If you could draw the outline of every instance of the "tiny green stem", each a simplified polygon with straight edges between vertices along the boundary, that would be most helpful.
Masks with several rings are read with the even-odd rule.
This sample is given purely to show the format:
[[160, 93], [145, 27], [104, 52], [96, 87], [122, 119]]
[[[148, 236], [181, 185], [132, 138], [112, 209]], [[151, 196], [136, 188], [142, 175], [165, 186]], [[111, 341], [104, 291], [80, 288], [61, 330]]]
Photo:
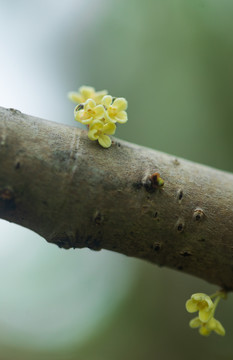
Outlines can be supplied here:
[[211, 297], [209, 298], [213, 299], [214, 299], [214, 298], [219, 296], [221, 298], [226, 299], [227, 297], [227, 293], [223, 291], [218, 291], [213, 294], [209, 296]]

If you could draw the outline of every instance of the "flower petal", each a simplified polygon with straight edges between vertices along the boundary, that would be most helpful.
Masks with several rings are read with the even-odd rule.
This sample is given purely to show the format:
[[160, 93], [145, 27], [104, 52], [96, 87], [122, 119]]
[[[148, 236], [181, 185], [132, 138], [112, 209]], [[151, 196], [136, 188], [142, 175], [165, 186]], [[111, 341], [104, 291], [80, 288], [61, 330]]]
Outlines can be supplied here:
[[196, 293], [192, 295], [191, 298], [196, 301], [200, 302], [204, 301], [209, 305], [207, 306], [211, 306], [212, 308], [213, 304], [213, 303], [210, 297], [207, 295], [203, 293]]
[[116, 125], [113, 123], [106, 123], [103, 127], [103, 132], [104, 134], [113, 135], [115, 133], [116, 129]]
[[211, 332], [211, 330], [208, 330], [205, 326], [201, 326], [199, 330], [199, 333], [204, 336], [209, 336]]
[[75, 120], [82, 123], [84, 116], [85, 113], [84, 110], [79, 110], [81, 111], [74, 111], [74, 114]]
[[217, 320], [216, 321], [216, 326], [214, 330], [218, 335], [224, 336], [225, 334], [225, 330], [221, 323]]
[[217, 320], [213, 317], [211, 317], [207, 323], [206, 326], [209, 330], [214, 330], [216, 328], [216, 324]]
[[196, 328], [202, 325], [202, 323], [198, 317], [193, 318], [189, 323], [189, 326], [192, 328]]
[[105, 95], [107, 95], [108, 92], [106, 90], [102, 90], [102, 91], [95, 92], [94, 100], [95, 100], [98, 105], [99, 103], [100, 105], [101, 101]]
[[207, 322], [206, 327], [206, 328], [210, 330], [211, 331], [213, 330], [214, 331], [219, 335], [220, 335], [224, 336], [225, 334], [225, 330], [220, 322], [213, 317]]
[[98, 130], [96, 129], [91, 129], [93, 130], [89, 130], [88, 133], [88, 138], [91, 140], [97, 140], [99, 136], [98, 134]]
[[79, 91], [80, 93], [85, 99], [86, 100], [90, 98], [92, 98], [93, 94], [94, 96], [95, 90], [93, 87], [85, 86], [83, 86], [79, 88]]
[[94, 100], [93, 99], [89, 99], [85, 102], [84, 106], [84, 110], [87, 111], [90, 109], [93, 110], [96, 106], [96, 104]]
[[200, 310], [199, 313], [199, 318], [202, 322], [206, 322], [210, 320], [208, 319], [210, 319], [212, 315], [212, 311], [210, 311]]
[[89, 115], [85, 110], [78, 110], [80, 111], [75, 111], [74, 114], [75, 120], [85, 125], [87, 125], [92, 123], [94, 119], [93, 116]]
[[122, 123], [122, 124], [127, 122], [128, 119], [127, 114], [125, 111], [121, 111], [114, 117], [114, 121], [115, 120], [120, 123]]
[[82, 97], [78, 92], [69, 92], [68, 94], [68, 98], [72, 101], [79, 104], [80, 103], [81, 103], [83, 98]]
[[96, 115], [95, 118], [98, 119], [102, 119], [100, 118], [104, 117], [105, 111], [103, 105], [97, 105], [94, 110]]
[[106, 122], [111, 123], [116, 123], [116, 120], [110, 117], [107, 110], [106, 112], [105, 110], [104, 118]]
[[99, 131], [103, 131], [104, 124], [103, 123], [101, 120], [96, 120], [92, 121], [92, 122], [90, 126], [90, 130], [95, 129]]
[[93, 117], [88, 117], [90, 118], [83, 118], [81, 122], [82, 124], [87, 125], [93, 124], [91, 123], [95, 120], [94, 119]]
[[103, 105], [107, 108], [111, 105], [112, 101], [112, 97], [113, 96], [108, 95], [104, 96], [101, 102], [102, 104]]
[[112, 142], [110, 138], [108, 137], [110, 136], [104, 135], [100, 135], [98, 139], [99, 144], [103, 147], [105, 148], [109, 148], [111, 146]]
[[128, 104], [125, 98], [116, 98], [113, 103], [113, 106], [117, 108], [118, 112], [122, 111], [127, 109]]
[[191, 299], [189, 299], [188, 301], [187, 299], [185, 306], [186, 306], [186, 310], [190, 313], [192, 313], [198, 311], [197, 303]]
[[208, 311], [212, 309], [214, 305], [210, 297], [207, 295], [203, 293], [196, 293], [191, 296], [191, 300], [192, 299], [197, 302], [197, 307], [198, 305], [199, 310]]

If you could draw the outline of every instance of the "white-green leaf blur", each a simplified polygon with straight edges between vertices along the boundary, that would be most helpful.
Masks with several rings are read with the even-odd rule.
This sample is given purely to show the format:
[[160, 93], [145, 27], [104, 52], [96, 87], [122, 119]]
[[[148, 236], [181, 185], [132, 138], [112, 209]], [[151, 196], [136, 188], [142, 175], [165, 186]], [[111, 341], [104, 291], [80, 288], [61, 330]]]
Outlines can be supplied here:
[[[0, 106], [18, 109], [26, 113], [62, 123], [78, 126], [73, 117], [74, 106], [67, 98], [68, 91], [77, 91], [82, 84], [93, 86], [98, 90], [106, 89], [116, 97], [125, 97], [128, 102], [128, 123], [118, 129], [117, 137], [228, 171], [233, 171], [232, 157], [233, 147], [233, 20], [233, 2], [226, 0], [50, 0], [44, 1], [10, 0], [0, 2], [0, 37], [1, 43], [0, 70]], [[219, 289], [197, 278], [107, 251], [95, 252], [88, 250], [61, 250], [30, 231], [0, 220], [0, 359], [16, 360], [75, 359], [101, 360], [188, 359], [206, 358], [226, 360], [233, 358], [233, 327], [231, 319], [233, 312], [232, 298], [222, 302], [216, 314], [224, 325], [227, 335], [223, 338], [214, 334], [207, 338], [201, 337], [187, 326], [190, 318], [185, 309], [185, 300], [194, 292], [212, 293]]]

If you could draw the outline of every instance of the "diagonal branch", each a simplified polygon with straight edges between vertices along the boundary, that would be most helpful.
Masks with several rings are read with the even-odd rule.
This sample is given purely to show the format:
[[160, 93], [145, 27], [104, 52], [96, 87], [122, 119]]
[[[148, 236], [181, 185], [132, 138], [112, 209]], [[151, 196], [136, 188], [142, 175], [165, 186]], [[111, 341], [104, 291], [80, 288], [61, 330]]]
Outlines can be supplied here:
[[[192, 274], [229, 290], [233, 289], [233, 175], [156, 151], [114, 139], [113, 145], [108, 149], [101, 148], [98, 144], [87, 139], [86, 131], [25, 115], [16, 110], [0, 108], [0, 217], [33, 230], [50, 242], [67, 249], [71, 247], [79, 248], [86, 247], [95, 250], [106, 249], [148, 260], [162, 266], [166, 266]], [[156, 185], [155, 172], [160, 173], [165, 182], [163, 189]]]

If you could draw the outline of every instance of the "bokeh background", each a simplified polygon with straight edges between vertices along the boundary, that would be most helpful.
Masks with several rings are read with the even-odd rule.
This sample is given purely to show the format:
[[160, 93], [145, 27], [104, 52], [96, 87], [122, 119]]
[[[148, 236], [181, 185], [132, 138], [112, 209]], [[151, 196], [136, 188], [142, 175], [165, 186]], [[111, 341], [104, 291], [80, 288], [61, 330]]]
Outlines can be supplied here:
[[[225, 170], [233, 171], [232, 157], [233, 147], [233, 84], [233, 2], [226, 0], [65, 0], [56, 1], [2, 0], [0, 4], [0, 106], [16, 108], [28, 114], [71, 125], [77, 126], [73, 119], [73, 105], [67, 100], [67, 92], [83, 85], [92, 85], [98, 90], [107, 89], [113, 96], [125, 96], [129, 103], [129, 122], [118, 129], [117, 136], [123, 139]], [[213, 293], [217, 288], [197, 278], [107, 251], [95, 252], [88, 250], [61, 250], [27, 229], [0, 220], [0, 359], [29, 360], [58, 359], [62, 360], [147, 359], [220, 359], [225, 360], [233, 358], [233, 326], [232, 321], [233, 301], [231, 296], [219, 306], [217, 317], [226, 328], [226, 336], [222, 339], [213, 333], [208, 339], [200, 337], [197, 331], [188, 328], [188, 323], [192, 316], [185, 311], [184, 304], [192, 292]]]

